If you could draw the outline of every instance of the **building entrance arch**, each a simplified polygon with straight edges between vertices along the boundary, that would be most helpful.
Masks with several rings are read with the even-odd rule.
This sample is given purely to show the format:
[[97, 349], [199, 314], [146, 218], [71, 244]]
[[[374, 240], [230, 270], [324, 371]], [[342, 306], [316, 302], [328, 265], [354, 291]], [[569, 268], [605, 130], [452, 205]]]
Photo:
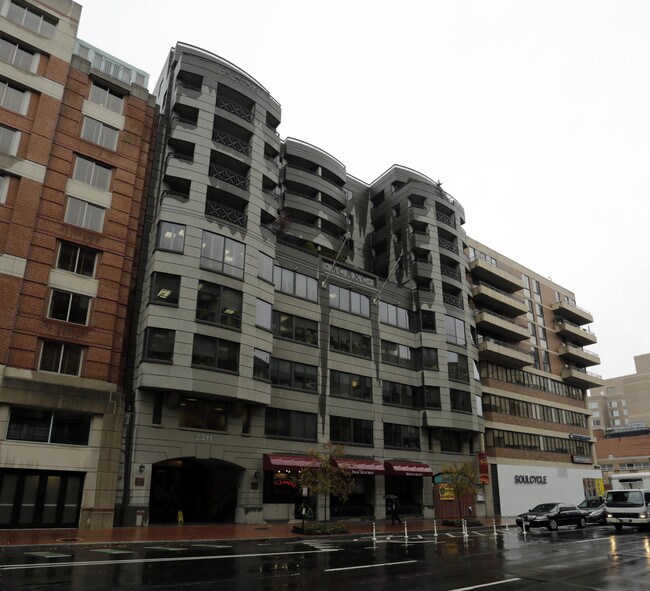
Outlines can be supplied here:
[[152, 479], [149, 503], [149, 523], [177, 523], [181, 515], [184, 523], [234, 522], [239, 479], [243, 472], [243, 468], [235, 464], [215, 459], [200, 459], [187, 457], [162, 461], [152, 465]]

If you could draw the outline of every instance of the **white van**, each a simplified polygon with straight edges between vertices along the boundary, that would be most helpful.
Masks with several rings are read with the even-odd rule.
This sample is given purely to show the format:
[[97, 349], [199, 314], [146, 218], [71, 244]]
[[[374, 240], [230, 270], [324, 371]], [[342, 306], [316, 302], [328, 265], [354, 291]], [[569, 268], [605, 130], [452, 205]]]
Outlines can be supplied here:
[[612, 489], [606, 493], [605, 501], [607, 508], [607, 523], [614, 526], [617, 532], [624, 526], [645, 527], [650, 526], [650, 472], [640, 472], [636, 473], [616, 474], [611, 476]]

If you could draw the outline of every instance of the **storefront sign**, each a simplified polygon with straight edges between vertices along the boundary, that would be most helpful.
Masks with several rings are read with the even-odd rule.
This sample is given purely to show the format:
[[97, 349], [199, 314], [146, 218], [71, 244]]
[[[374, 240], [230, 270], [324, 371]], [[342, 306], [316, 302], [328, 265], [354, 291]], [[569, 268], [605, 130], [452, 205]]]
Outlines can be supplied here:
[[479, 480], [480, 484], [489, 484], [490, 480], [489, 476], [489, 472], [488, 457], [486, 452], [482, 452], [477, 454], [477, 458], [479, 469]]
[[593, 458], [590, 456], [576, 455], [572, 455], [572, 459], [573, 463], [588, 464], [593, 464]]
[[323, 271], [326, 273], [331, 271], [331, 273], [343, 277], [347, 280], [350, 280], [364, 285], [373, 286], [375, 285], [375, 280], [371, 277], [366, 276], [359, 273], [343, 267], [337, 264], [336, 264], [333, 269], [331, 264], [324, 262], [323, 265]]
[[442, 501], [447, 501], [451, 500], [451, 501], [455, 500], [455, 494], [452, 485], [448, 484], [438, 484], [437, 487], [438, 487], [439, 499]]
[[538, 484], [547, 485], [547, 476], [533, 475], [514, 475], [514, 484]]

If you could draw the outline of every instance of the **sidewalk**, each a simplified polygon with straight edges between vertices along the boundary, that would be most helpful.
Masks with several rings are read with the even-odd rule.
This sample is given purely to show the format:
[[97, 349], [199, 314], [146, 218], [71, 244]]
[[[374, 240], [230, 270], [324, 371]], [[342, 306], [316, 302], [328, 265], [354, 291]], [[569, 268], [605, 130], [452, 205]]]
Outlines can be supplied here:
[[[303, 534], [296, 534], [291, 531], [295, 523], [251, 524], [224, 523], [226, 524], [153, 526], [139, 527], [119, 527], [108, 529], [38, 529], [0, 530], [0, 546], [27, 546], [69, 544], [113, 544], [126, 543], [179, 542], [226, 540], [255, 540], [301, 538]], [[360, 521], [336, 521], [346, 527], [351, 535], [372, 535], [372, 521]], [[414, 533], [434, 532], [434, 520], [419, 519], [407, 522], [409, 536]], [[404, 534], [404, 524], [392, 526], [390, 520], [382, 520], [375, 523], [377, 534], [393, 533], [399, 535]], [[492, 518], [481, 519], [485, 527], [492, 527], [493, 523]], [[449, 531], [457, 528], [441, 526], [438, 522], [437, 527], [438, 531]]]

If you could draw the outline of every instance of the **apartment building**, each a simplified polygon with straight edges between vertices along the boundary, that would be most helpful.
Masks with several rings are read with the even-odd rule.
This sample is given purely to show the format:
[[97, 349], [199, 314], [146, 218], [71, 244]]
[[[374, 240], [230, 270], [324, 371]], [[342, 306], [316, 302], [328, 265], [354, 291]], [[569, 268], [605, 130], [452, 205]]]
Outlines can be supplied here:
[[469, 239], [469, 252], [485, 421], [485, 443], [490, 473], [490, 486], [486, 488], [487, 501], [495, 515], [515, 515], [540, 502], [559, 499], [577, 503], [585, 497], [602, 493], [602, 477], [594, 461], [593, 442], [588, 421], [590, 414], [586, 407], [587, 388], [603, 384], [602, 378], [586, 369], [599, 363], [598, 356], [583, 347], [596, 342], [596, 337], [586, 326], [593, 321], [592, 314], [576, 305], [575, 295], [557, 284], [482, 244]]
[[122, 437], [124, 360], [129, 306], [149, 173], [149, 155], [155, 121], [155, 104], [147, 89], [148, 75], [77, 39], [81, 6], [68, 0], [19, 1], [1, 0], [0, 11], [0, 527], [103, 527], [112, 526]]

